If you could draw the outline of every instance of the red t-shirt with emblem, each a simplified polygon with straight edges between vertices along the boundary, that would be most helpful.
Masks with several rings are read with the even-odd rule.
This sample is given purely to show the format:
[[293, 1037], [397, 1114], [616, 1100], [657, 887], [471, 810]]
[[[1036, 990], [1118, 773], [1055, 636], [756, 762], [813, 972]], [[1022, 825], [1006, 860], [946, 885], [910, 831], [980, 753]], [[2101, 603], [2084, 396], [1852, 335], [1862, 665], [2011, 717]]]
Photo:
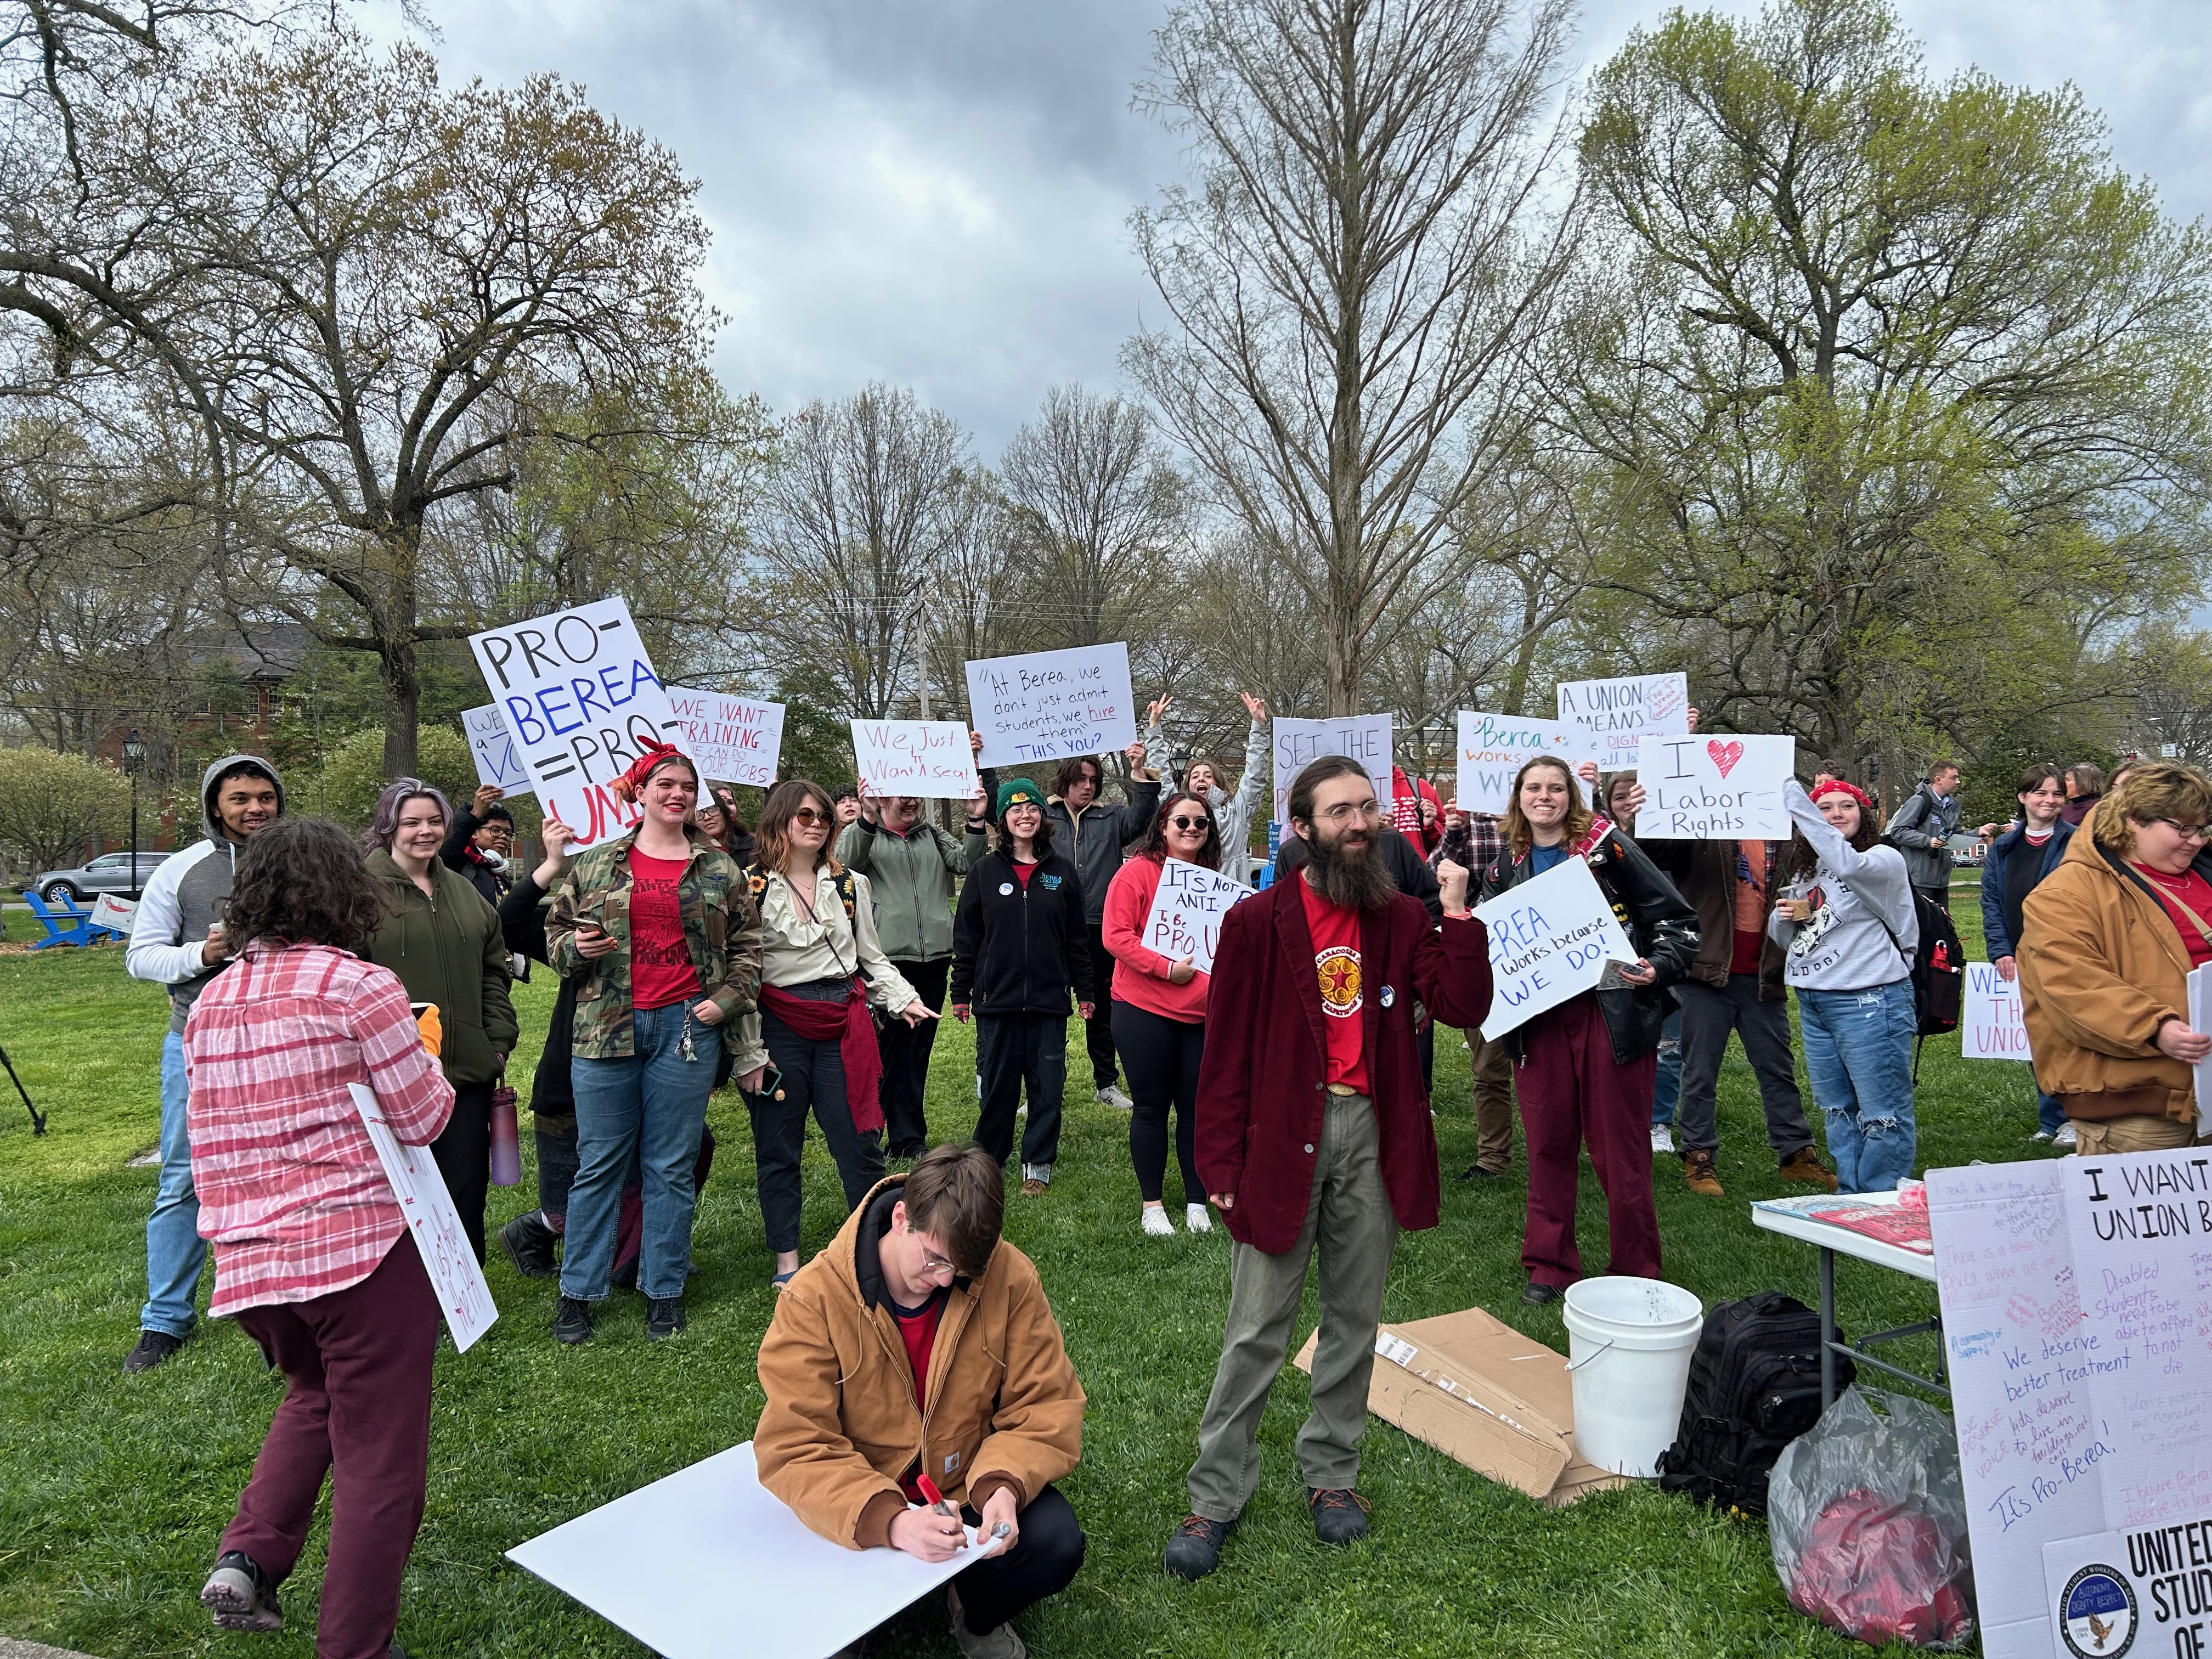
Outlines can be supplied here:
[[1364, 1095], [1370, 1091], [1364, 1053], [1364, 988], [1360, 948], [1360, 914], [1356, 908], [1336, 906], [1322, 898], [1301, 875], [1297, 879], [1315, 950], [1315, 963], [1321, 993], [1327, 1042], [1324, 1082], [1341, 1085]]
[[683, 928], [678, 886], [689, 860], [661, 860], [645, 855], [634, 846], [628, 855], [633, 882], [629, 914], [633, 1008], [641, 1011], [660, 1008], [697, 998], [702, 988]]

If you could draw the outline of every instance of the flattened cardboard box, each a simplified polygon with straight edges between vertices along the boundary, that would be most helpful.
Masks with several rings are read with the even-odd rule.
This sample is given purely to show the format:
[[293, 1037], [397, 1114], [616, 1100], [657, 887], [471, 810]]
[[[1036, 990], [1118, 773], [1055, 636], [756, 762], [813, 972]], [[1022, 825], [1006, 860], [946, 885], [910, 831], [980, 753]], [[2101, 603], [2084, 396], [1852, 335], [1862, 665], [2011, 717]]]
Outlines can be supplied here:
[[[1572, 1437], [1572, 1389], [1565, 1357], [1478, 1309], [1378, 1328], [1369, 1406], [1373, 1413], [1474, 1470], [1553, 1507], [1570, 1503], [1593, 1491], [1632, 1484], [1631, 1478], [1610, 1474], [1577, 1456]], [[1292, 1362], [1310, 1375], [1318, 1333], [1310, 1335]]]

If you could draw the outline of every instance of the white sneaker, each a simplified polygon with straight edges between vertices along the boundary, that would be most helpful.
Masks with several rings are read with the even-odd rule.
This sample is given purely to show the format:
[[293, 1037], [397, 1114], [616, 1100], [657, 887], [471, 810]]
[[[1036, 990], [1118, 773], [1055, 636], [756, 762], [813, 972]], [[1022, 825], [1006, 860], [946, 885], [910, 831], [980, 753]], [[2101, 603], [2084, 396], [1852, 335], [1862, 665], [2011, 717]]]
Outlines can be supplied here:
[[2032, 1136], [2032, 1141], [2039, 1143], [2048, 1143], [2053, 1141], [2053, 1133], [2039, 1130]]
[[2077, 1146], [2078, 1140], [2075, 1126], [2070, 1121], [2052, 1136], [2052, 1145], [2071, 1148]]
[[1207, 1205], [1201, 1203], [1190, 1203], [1186, 1205], [1186, 1227], [1192, 1233], [1206, 1233], [1212, 1230]]
[[1141, 1212], [1140, 1224], [1142, 1231], [1149, 1237], [1172, 1237], [1175, 1232], [1174, 1225], [1162, 1206], [1145, 1205]]
[[1651, 1148], [1654, 1153], [1674, 1153], [1676, 1150], [1670, 1125], [1655, 1123], [1651, 1126], [1650, 1133]]
[[1133, 1101], [1116, 1085], [1109, 1085], [1096, 1090], [1094, 1097], [1097, 1101], [1124, 1112], [1133, 1111]]

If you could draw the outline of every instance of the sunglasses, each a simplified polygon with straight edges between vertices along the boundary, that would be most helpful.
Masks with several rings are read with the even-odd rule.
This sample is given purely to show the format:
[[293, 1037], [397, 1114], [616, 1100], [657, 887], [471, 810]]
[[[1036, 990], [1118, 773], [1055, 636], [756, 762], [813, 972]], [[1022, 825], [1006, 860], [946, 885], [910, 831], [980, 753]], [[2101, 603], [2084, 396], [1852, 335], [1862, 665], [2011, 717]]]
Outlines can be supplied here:
[[821, 811], [811, 806], [799, 808], [791, 815], [793, 821], [807, 825], [830, 823], [835, 817], [833, 813]]
[[1197, 831], [1210, 828], [1210, 820], [1202, 817], [1176, 815], [1168, 818], [1167, 823], [1173, 829], [1183, 831]]

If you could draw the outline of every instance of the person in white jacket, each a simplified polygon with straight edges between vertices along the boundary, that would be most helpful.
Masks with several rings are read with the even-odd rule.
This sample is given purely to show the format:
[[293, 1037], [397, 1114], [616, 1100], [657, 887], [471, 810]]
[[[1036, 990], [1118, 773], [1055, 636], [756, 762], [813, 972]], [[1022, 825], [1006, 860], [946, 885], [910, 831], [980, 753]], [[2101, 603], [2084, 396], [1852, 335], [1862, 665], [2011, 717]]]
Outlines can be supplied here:
[[1808, 1076], [1826, 1119], [1826, 1138], [1840, 1191], [1851, 1193], [1893, 1190], [1911, 1170], [1917, 1146], [1911, 1052], [1917, 1024], [1910, 971], [1919, 934], [1913, 889], [1904, 854], [1881, 841], [1870, 803], [1863, 792], [1840, 779], [1824, 781], [1815, 803], [1793, 779], [1784, 785], [1784, 800], [1796, 830], [1788, 883], [1772, 910], [1769, 931], [1785, 952], [1784, 981], [1796, 993]]
[[[1200, 758], [1190, 762], [1181, 787], [1205, 800], [1214, 814], [1224, 854], [1221, 872], [1249, 883], [1251, 878], [1249, 838], [1256, 815], [1268, 800], [1272, 775], [1268, 752], [1269, 714], [1264, 701], [1248, 693], [1239, 693], [1251, 719], [1239, 781], [1234, 792], [1228, 789], [1214, 761]], [[1171, 757], [1160, 720], [1172, 700], [1164, 696], [1153, 705], [1145, 739], [1147, 768], [1164, 778], [1171, 775]]]
[[172, 1357], [189, 1336], [195, 1322], [195, 1290], [207, 1252], [200, 1235], [186, 1126], [187, 1087], [183, 1040], [185, 1019], [199, 992], [228, 963], [236, 946], [224, 938], [221, 924], [239, 847], [283, 811], [283, 785], [272, 764], [252, 755], [234, 754], [213, 762], [204, 773], [201, 792], [205, 839], [161, 861], [142, 890], [125, 956], [130, 975], [167, 987], [171, 1010], [161, 1066], [161, 1171], [147, 1234], [148, 1299], [142, 1310], [140, 1338], [123, 1364], [126, 1374], [147, 1370]]

